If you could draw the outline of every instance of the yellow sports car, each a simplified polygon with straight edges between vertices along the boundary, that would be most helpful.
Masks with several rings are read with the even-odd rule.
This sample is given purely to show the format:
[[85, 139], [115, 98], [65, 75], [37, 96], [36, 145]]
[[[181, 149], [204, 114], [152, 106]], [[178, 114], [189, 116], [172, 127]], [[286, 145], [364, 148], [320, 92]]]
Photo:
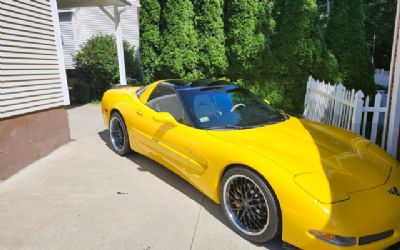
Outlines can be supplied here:
[[124, 155], [132, 151], [142, 154], [160, 163], [186, 180], [211, 199], [220, 205], [229, 223], [238, 234], [252, 242], [263, 243], [280, 236], [287, 248], [316, 249], [384, 249], [400, 241], [400, 166], [398, 162], [374, 144], [356, 134], [334, 127], [291, 117], [272, 108], [268, 103], [245, 89], [229, 82], [220, 80], [162, 80], [146, 86], [117, 88], [106, 92], [102, 101], [103, 116], [110, 133], [111, 142], [116, 153]]

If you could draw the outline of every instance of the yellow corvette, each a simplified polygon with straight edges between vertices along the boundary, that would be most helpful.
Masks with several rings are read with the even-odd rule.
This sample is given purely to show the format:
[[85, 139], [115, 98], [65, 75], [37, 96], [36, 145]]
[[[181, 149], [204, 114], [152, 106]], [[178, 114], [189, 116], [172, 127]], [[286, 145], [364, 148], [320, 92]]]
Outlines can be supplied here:
[[110, 132], [111, 141], [116, 154], [125, 155], [132, 151], [142, 154], [160, 163], [186, 180], [211, 199], [220, 205], [229, 223], [236, 232], [248, 240], [259, 243], [265, 242], [280, 236], [288, 248], [313, 249], [317, 250], [332, 249], [384, 249], [400, 241], [400, 166], [398, 162], [378, 147], [367, 140], [350, 132], [330, 126], [299, 119], [278, 112], [265, 101], [237, 85], [222, 80], [200, 80], [196, 81], [174, 80], [163, 80], [146, 86], [118, 88], [107, 91], [102, 100], [103, 117]]

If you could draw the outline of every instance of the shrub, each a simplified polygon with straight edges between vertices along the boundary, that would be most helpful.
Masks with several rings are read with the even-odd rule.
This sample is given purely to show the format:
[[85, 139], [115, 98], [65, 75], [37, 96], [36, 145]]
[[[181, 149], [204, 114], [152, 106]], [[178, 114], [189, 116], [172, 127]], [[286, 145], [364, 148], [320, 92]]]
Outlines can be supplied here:
[[[74, 57], [75, 66], [78, 74], [78, 78], [83, 82], [87, 84], [92, 88], [93, 98], [98, 99], [100, 98], [103, 92], [111, 86], [119, 83], [119, 69], [116, 44], [115, 39], [112, 35], [100, 35], [98, 36], [94, 36], [81, 46], [80, 50]], [[134, 54], [134, 48], [128, 42], [124, 41], [124, 46], [125, 62], [127, 77], [133, 78], [137, 77], [137, 69]]]

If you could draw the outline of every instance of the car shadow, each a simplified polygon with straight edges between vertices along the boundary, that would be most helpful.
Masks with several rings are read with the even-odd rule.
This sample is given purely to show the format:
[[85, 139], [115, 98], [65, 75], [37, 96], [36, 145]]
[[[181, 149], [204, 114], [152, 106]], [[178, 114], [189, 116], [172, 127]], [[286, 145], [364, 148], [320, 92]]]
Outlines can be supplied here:
[[[139, 154], [134, 153], [125, 157], [137, 165], [139, 171], [146, 172], [150, 173], [159, 179], [163, 181], [172, 187], [185, 195], [200, 205], [205, 209], [220, 222], [226, 226], [226, 227], [230, 228], [224, 217], [224, 216], [219, 206], [183, 179], [171, 171], [154, 161], [144, 156]], [[263, 246], [271, 250], [281, 250], [283, 242], [279, 239], [274, 240], [274, 241], [261, 245], [253, 243], [254, 245], [259, 246]], [[111, 150], [113, 150], [111, 142], [109, 138], [109, 134], [108, 130], [104, 130], [98, 133], [99, 137], [103, 140], [106, 146]]]

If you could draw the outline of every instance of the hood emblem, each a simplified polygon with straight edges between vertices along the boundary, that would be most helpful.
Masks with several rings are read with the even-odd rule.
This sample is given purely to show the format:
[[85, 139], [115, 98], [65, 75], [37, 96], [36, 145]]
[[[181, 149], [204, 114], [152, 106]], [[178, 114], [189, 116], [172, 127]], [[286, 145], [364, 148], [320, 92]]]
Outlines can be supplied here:
[[394, 195], [400, 197], [400, 192], [397, 187], [395, 187], [391, 188], [388, 192], [389, 194]]

